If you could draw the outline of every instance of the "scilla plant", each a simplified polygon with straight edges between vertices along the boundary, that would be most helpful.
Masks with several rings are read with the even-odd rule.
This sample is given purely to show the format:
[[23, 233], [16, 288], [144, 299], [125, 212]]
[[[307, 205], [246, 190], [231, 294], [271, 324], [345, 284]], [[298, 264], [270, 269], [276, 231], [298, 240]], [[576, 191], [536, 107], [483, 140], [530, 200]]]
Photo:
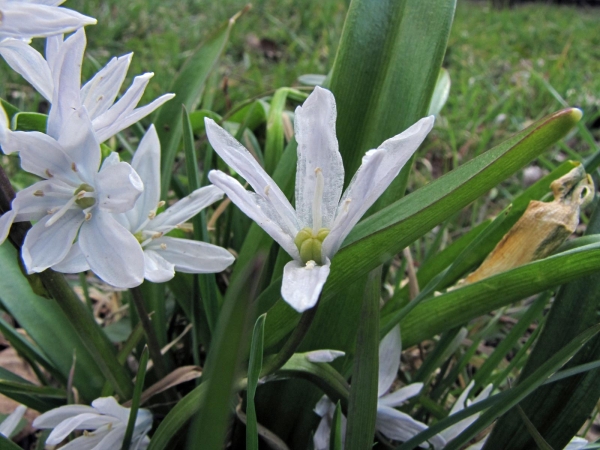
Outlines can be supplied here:
[[[40, 414], [33, 422], [41, 442], [76, 449], [259, 449], [482, 448], [486, 449], [583, 448], [588, 441], [575, 436], [594, 411], [600, 392], [596, 377], [600, 347], [598, 317], [600, 253], [600, 212], [588, 216], [585, 234], [546, 256], [470, 284], [457, 282], [478, 266], [518, 221], [531, 200], [546, 200], [551, 181], [568, 179], [556, 189], [593, 196], [593, 184], [584, 172], [593, 173], [600, 161], [597, 155], [565, 162], [512, 199], [512, 204], [495, 219], [473, 225], [442, 250], [439, 237], [457, 213], [567, 136], [583, 117], [579, 109], [565, 108], [535, 122], [506, 141], [426, 185], [407, 193], [415, 155], [434, 128], [450, 89], [448, 72], [441, 68], [455, 9], [455, 1], [351, 1], [334, 65], [318, 86], [286, 87], [236, 105], [226, 112], [206, 110], [205, 85], [217, 66], [241, 12], [219, 28], [189, 57], [166, 94], [144, 106], [138, 106], [152, 73], [137, 76], [127, 90], [120, 92], [132, 55], [115, 57], [87, 81], [80, 79], [86, 44], [84, 27], [96, 21], [59, 5], [60, 1], [0, 0], [0, 56], [51, 104], [48, 115], [21, 111], [3, 99], [0, 110], [0, 145], [4, 154], [0, 176], [0, 302], [4, 314], [0, 331], [38, 377], [35, 383], [0, 367], [0, 392]], [[103, 321], [94, 315], [93, 300], [109, 294], [124, 306]], [[414, 263], [409, 248], [415, 241], [428, 246], [428, 256]], [[29, 45], [32, 38], [46, 38], [44, 55]], [[572, 223], [581, 212], [577, 202], [569, 207]], [[21, 405], [9, 422], [11, 431], [24, 410]], [[3, 448], [17, 448], [6, 436], [0, 435]], [[145, 127], [138, 122], [153, 113], [153, 124]]]

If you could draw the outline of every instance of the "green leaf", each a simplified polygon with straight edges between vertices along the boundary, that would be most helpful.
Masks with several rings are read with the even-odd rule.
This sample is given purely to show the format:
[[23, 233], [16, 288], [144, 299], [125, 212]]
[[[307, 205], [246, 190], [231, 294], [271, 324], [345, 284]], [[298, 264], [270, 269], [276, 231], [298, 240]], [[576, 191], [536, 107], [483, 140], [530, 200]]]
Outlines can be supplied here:
[[0, 435], [0, 449], [3, 450], [22, 450], [20, 446], [19, 446], [10, 439], [4, 436], [5, 435]]
[[[580, 110], [568, 109], [553, 114], [541, 120], [494, 148], [362, 221], [355, 228], [346, 240], [344, 246], [332, 261], [331, 272], [323, 291], [321, 301], [325, 304], [332, 302], [339, 314], [334, 317], [327, 317], [327, 326], [331, 327], [333, 322], [344, 323], [348, 330], [353, 330], [359, 319], [358, 313], [351, 315], [346, 314], [345, 298], [336, 297], [337, 293], [360, 275], [365, 274], [390, 258], [418, 238], [522, 167], [567, 133], [581, 117]], [[289, 334], [299, 316], [279, 302], [269, 313], [266, 325], [265, 344], [267, 348]], [[273, 305], [280, 297], [278, 283], [273, 283], [258, 299], [264, 306]], [[322, 348], [327, 348], [329, 331], [315, 326], [308, 332], [322, 336]], [[316, 325], [318, 321], [323, 308], [317, 314]], [[403, 325], [403, 335], [407, 332]]]
[[329, 450], [343, 450], [343, 442], [342, 435], [343, 437], [342, 422], [342, 413], [341, 408], [339, 400], [336, 405], [336, 406], [332, 420], [330, 434], [330, 441]]
[[264, 332], [265, 314], [262, 314], [256, 321], [252, 337], [248, 371], [248, 383], [246, 399], [246, 413], [247, 417], [246, 430], [246, 450], [258, 450], [258, 436], [257, 421], [254, 397], [255, 397], [259, 376], [262, 369], [263, 354]]
[[143, 389], [147, 366], [149, 358], [149, 351], [147, 345], [143, 350], [139, 360], [139, 365], [135, 384], [127, 426], [123, 440], [121, 450], [129, 450], [134, 430], [140, 404], [140, 401]]
[[243, 343], [247, 341], [250, 328], [252, 315], [251, 311], [257, 291], [262, 266], [262, 262], [258, 256], [254, 263], [246, 269], [246, 273], [230, 285], [226, 295], [205, 367], [203, 382], [207, 384], [207, 393], [202, 399], [188, 442], [188, 448], [195, 449], [220, 450], [223, 446], [229, 417], [231, 412], [229, 404], [235, 391], [239, 389], [238, 376], [242, 358], [247, 355], [248, 347]]
[[73, 351], [77, 355], [74, 384], [84, 398], [90, 401], [98, 397], [104, 381], [103, 377], [96, 363], [79, 336], [59, 306], [53, 301], [34, 294], [28, 282], [19, 269], [17, 251], [8, 243], [4, 243], [0, 248], [0, 300], [6, 309], [27, 332], [52, 364], [62, 375], [63, 380], [67, 379], [72, 365]]
[[12, 117], [11, 124], [11, 129], [18, 131], [35, 131], [45, 133], [47, 128], [47, 124], [48, 116], [44, 114], [27, 112], [18, 112]]
[[[454, 14], [455, 0], [424, 2], [420, 0], [404, 0], [377, 2], [366, 0], [353, 0], [350, 5], [345, 22], [342, 36], [332, 71], [330, 87], [336, 98], [338, 112], [337, 133], [345, 167], [347, 185], [359, 166], [363, 155], [367, 150], [376, 148], [385, 140], [401, 132], [426, 115], [442, 63]], [[403, 195], [408, 169], [392, 185], [381, 205], [389, 204]]]
[[44, 412], [63, 405], [66, 403], [66, 395], [64, 391], [55, 388], [41, 387], [34, 385], [27, 380], [5, 369], [0, 367], [0, 393], [14, 400], [40, 412]]
[[372, 448], [377, 410], [379, 361], [379, 307], [381, 287], [381, 267], [375, 269], [370, 273], [365, 287], [363, 303], [361, 314], [362, 319], [357, 331], [356, 350], [353, 365], [352, 380], [349, 403], [346, 436], [346, 450], [358, 450]]
[[284, 150], [284, 133], [283, 114], [289, 90], [288, 88], [279, 88], [272, 97], [267, 123], [267, 133], [264, 153], [265, 161], [265, 169], [267, 173], [271, 173], [275, 170]]
[[0, 99], [0, 104], [5, 111], [7, 115], [9, 121], [12, 121], [12, 119], [16, 114], [20, 112], [19, 109], [5, 100], [1, 98]]
[[[600, 370], [596, 369], [589, 372], [581, 374], [541, 388], [523, 401], [520, 405], [524, 412], [551, 447], [559, 449], [564, 448], [585, 422], [595, 407], [600, 396], [600, 387], [597, 382]], [[598, 322], [597, 312], [600, 305], [600, 277], [597, 271], [561, 287], [555, 298], [540, 337], [519, 377], [519, 381], [527, 377], [575, 336], [588, 327]], [[517, 450], [531, 447], [531, 439], [520, 417], [514, 410], [500, 419], [492, 433], [493, 441], [488, 448], [513, 448]], [[565, 370], [600, 359], [600, 339], [596, 336], [566, 365]], [[588, 235], [600, 232], [600, 209], [597, 204], [586, 231]]]
[[229, 38], [230, 32], [236, 20], [243, 13], [241, 12], [232, 17], [207, 39], [186, 62], [180, 71], [170, 91], [176, 94], [175, 98], [161, 107], [154, 121], [161, 142], [162, 150], [161, 164], [162, 170], [161, 175], [162, 185], [161, 183], [162, 198], [166, 198], [171, 180], [174, 160], [181, 140], [182, 130], [181, 116], [180, 112], [182, 103], [188, 110], [193, 110], [201, 97], [208, 77], [217, 65]]

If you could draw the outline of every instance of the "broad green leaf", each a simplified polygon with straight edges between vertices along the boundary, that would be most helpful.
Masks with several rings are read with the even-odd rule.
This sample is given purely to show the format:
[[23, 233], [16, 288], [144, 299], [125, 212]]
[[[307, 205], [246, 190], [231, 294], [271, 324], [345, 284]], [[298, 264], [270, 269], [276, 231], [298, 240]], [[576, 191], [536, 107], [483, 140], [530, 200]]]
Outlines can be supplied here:
[[[362, 221], [358, 224], [345, 241], [345, 245], [332, 260], [331, 272], [323, 291], [321, 302], [333, 302], [339, 314], [329, 318], [329, 327], [332, 321], [344, 323], [348, 330], [353, 330], [358, 322], [357, 313], [351, 316], [345, 314], [345, 299], [335, 296], [340, 289], [361, 274], [365, 274], [390, 258], [416, 239], [490, 189], [533, 159], [549, 146], [565, 135], [581, 117], [581, 111], [574, 109], [566, 109], [553, 114], [541, 120], [494, 148]], [[267, 348], [280, 340], [290, 332], [298, 318], [298, 314], [282, 305], [281, 299], [269, 313], [266, 325], [265, 344]], [[278, 282], [274, 282], [259, 298], [264, 309], [280, 299]], [[327, 347], [328, 330], [314, 327], [309, 334], [322, 335], [322, 345]], [[317, 313], [317, 319], [324, 308]], [[407, 333], [403, 326], [403, 334]]]
[[246, 399], [246, 413], [247, 417], [246, 428], [246, 450], [258, 450], [258, 436], [257, 421], [254, 397], [255, 397], [259, 376], [262, 369], [264, 333], [265, 314], [262, 314], [256, 321], [252, 337], [250, 352], [248, 371], [248, 383]]
[[0, 300], [6, 309], [24, 329], [62, 375], [62, 379], [66, 380], [72, 365], [73, 351], [77, 354], [74, 384], [84, 398], [90, 401], [97, 398], [105, 380], [96, 363], [74, 328], [58, 305], [54, 301], [35, 295], [26, 279], [19, 269], [16, 251], [9, 243], [4, 243], [0, 248]]
[[199, 135], [205, 133], [205, 125], [204, 118], [208, 117], [218, 122], [222, 120], [222, 117], [216, 113], [210, 110], [202, 109], [189, 113], [189, 119], [191, 127], [193, 133]]
[[225, 118], [227, 121], [241, 124], [245, 123], [247, 128], [253, 130], [267, 121], [268, 113], [269, 115], [270, 106], [267, 102], [261, 99], [258, 99], [247, 103], [243, 106], [236, 110]]
[[[560, 449], [565, 447], [571, 438], [578, 432], [594, 409], [600, 396], [600, 387], [597, 382], [600, 370], [596, 369], [541, 388], [522, 402], [520, 404], [525, 414], [551, 447]], [[582, 331], [598, 322], [597, 312], [600, 305], [600, 276], [597, 271], [561, 287], [555, 298], [540, 337], [519, 377], [519, 381], [526, 378], [571, 339]], [[531, 437], [517, 412], [513, 410], [502, 418], [492, 432], [493, 441], [485, 449], [513, 448], [516, 450], [531, 447]], [[600, 339], [595, 336], [567, 365], [565, 370], [596, 360], [600, 358]], [[600, 209], [597, 204], [586, 231], [587, 235], [600, 232]]]
[[[420, 0], [404, 0], [375, 2], [368, 0], [353, 0], [348, 11], [329, 86], [336, 98], [338, 111], [337, 133], [346, 171], [346, 185], [359, 166], [363, 155], [367, 150], [376, 148], [385, 140], [401, 132], [426, 115], [442, 63], [454, 14], [456, 0], [444, 0], [433, 2], [424, 2]], [[399, 198], [404, 192], [407, 169], [390, 187], [382, 205], [386, 205]]]
[[48, 116], [44, 114], [27, 112], [20, 112], [15, 114], [12, 118], [11, 123], [11, 129], [19, 131], [35, 131], [45, 133], [47, 128], [47, 124]]
[[362, 319], [357, 332], [356, 350], [354, 357], [348, 413], [348, 419], [346, 433], [346, 450], [360, 450], [372, 447], [377, 412], [378, 390], [379, 355], [379, 307], [381, 287], [381, 267], [375, 269], [370, 273], [365, 287], [363, 303], [361, 314]]
[[147, 365], [149, 358], [149, 354], [148, 347], [145, 347], [139, 360], [139, 365], [136, 378], [129, 416], [127, 426], [123, 440], [121, 450], [129, 450], [135, 426], [145, 379]]
[[225, 298], [214, 335], [213, 342], [205, 364], [205, 370], [202, 383], [207, 383], [207, 393], [203, 398], [189, 436], [187, 448], [194, 449], [220, 450], [223, 446], [226, 433], [228, 420], [231, 412], [229, 404], [235, 392], [239, 387], [239, 371], [242, 360], [247, 354], [247, 343], [250, 332], [252, 315], [251, 311], [257, 292], [262, 264], [261, 258], [257, 257], [254, 263], [247, 268], [246, 272], [230, 285]]
[[230, 32], [236, 20], [240, 16], [241, 12], [232, 17], [207, 39], [185, 63], [174, 82], [170, 92], [177, 94], [175, 98], [161, 107], [154, 121], [161, 143], [162, 148], [161, 163], [162, 197], [165, 198], [170, 186], [174, 160], [182, 137], [181, 108], [182, 104], [190, 110], [194, 109], [202, 95], [207, 78], [217, 65], [229, 38]]

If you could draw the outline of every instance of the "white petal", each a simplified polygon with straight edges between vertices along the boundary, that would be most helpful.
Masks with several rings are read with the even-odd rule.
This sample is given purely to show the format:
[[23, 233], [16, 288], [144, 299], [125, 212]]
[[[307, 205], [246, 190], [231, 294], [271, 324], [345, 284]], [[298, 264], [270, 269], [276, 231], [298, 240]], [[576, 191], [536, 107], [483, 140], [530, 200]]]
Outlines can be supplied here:
[[566, 450], [576, 450], [580, 449], [584, 447], [588, 444], [588, 440], [575, 436], [571, 440], [568, 445], [563, 449]]
[[2, 2], [2, 21], [0, 32], [4, 36], [20, 39], [29, 39], [33, 37], [44, 37], [72, 31], [89, 24], [95, 24], [96, 20], [78, 13], [69, 9], [46, 5], [28, 3], [24, 2]]
[[160, 193], [161, 189], [160, 182], [160, 156], [161, 152], [160, 143], [154, 125], [151, 125], [141, 141], [133, 157], [131, 164], [141, 179], [144, 185], [144, 190], [136, 202], [135, 207], [126, 213], [133, 232], [137, 232], [140, 225], [147, 220], [148, 216], [151, 212], [155, 211], [160, 200]]
[[14, 39], [6, 39], [0, 43], [0, 53], [12, 69], [18, 73], [27, 81], [44, 97], [49, 101], [52, 101], [53, 85], [53, 79], [48, 64], [42, 55], [22, 40]]
[[104, 281], [118, 288], [128, 288], [138, 286], [143, 282], [144, 274], [144, 257], [143, 252], [138, 242], [132, 234], [125, 228], [109, 213], [94, 209], [90, 220], [82, 225], [79, 236], [79, 244], [92, 270]]
[[294, 241], [294, 239], [299, 229], [289, 232], [290, 227], [283, 223], [280, 211], [275, 210], [273, 205], [267, 202], [261, 197], [256, 194], [246, 190], [238, 181], [222, 172], [217, 170], [211, 170], [208, 176], [210, 181], [224, 191], [232, 202], [245, 214], [262, 228], [294, 259], [300, 259], [299, 253]]
[[209, 118], [205, 118], [207, 136], [212, 146], [222, 159], [241, 176], [248, 182], [258, 196], [271, 206], [271, 210], [275, 212], [279, 218], [277, 221], [285, 233], [294, 237], [300, 229], [297, 221], [296, 213], [282, 191], [258, 163], [254, 157], [233, 137]]
[[65, 273], [78, 273], [86, 271], [90, 269], [89, 265], [79, 246], [78, 241], [72, 245], [72, 246], [69, 252], [62, 261], [57, 264], [52, 266], [52, 269], [58, 272]]
[[54, 73], [60, 49], [64, 41], [64, 35], [60, 34], [46, 38], [45, 57], [50, 69], [51, 73]]
[[298, 144], [297, 150], [298, 156], [296, 179], [296, 210], [301, 227], [313, 227], [312, 208], [316, 183], [315, 168], [321, 168], [324, 179], [324, 188], [322, 200], [322, 214], [323, 227], [330, 228], [342, 193], [344, 178], [344, 170], [335, 131], [336, 113], [335, 99], [330, 91], [317, 86], [301, 107], [297, 108], [295, 114], [295, 133]]
[[470, 393], [474, 385], [474, 383], [472, 380], [466, 387], [455, 402], [449, 414], [451, 415], [463, 410], [468, 404], [467, 400]]
[[400, 330], [400, 326], [396, 325], [382, 340], [379, 346], [379, 364], [378, 387], [378, 398], [387, 392], [396, 378], [399, 368], [402, 349]]
[[[415, 420], [407, 414], [386, 406], [378, 405], [377, 409], [376, 424], [376, 429], [389, 438], [403, 442], [408, 440], [428, 428], [427, 425]], [[443, 448], [445, 441], [437, 435], [429, 441], [436, 448]], [[425, 443], [422, 447], [428, 447]]]
[[8, 438], [13, 432], [15, 430], [27, 409], [24, 405], [18, 405], [14, 411], [0, 424], [0, 434]]
[[313, 442], [314, 450], [329, 450], [330, 446], [331, 423], [331, 419], [326, 416], [323, 416], [314, 434], [313, 438]]
[[305, 353], [305, 357], [309, 362], [318, 363], [328, 363], [333, 361], [339, 357], [345, 356], [345, 352], [341, 351], [333, 350], [318, 350]]
[[283, 299], [298, 312], [302, 312], [313, 307], [317, 302], [320, 294], [329, 274], [330, 268], [330, 261], [326, 259], [326, 263], [322, 265], [314, 265], [310, 262], [306, 264], [294, 260], [287, 263], [284, 268], [281, 292]]
[[187, 273], [217, 273], [223, 271], [233, 263], [235, 259], [233, 255], [224, 248], [208, 243], [170, 237], [161, 237], [150, 242], [144, 249], [154, 251], [167, 261], [175, 266], [176, 271]]
[[416, 396], [420, 393], [423, 387], [423, 383], [413, 383], [391, 393], [380, 397], [378, 403], [381, 405], [392, 407], [396, 407], [401, 405], [407, 400]]
[[55, 427], [49, 436], [46, 441], [46, 445], [55, 445], [61, 442], [72, 432], [76, 430], [96, 429], [100, 427], [118, 421], [113, 417], [100, 415], [96, 413], [83, 413], [65, 420]]
[[157, 252], [151, 249], [144, 249], [144, 278], [155, 283], [162, 283], [171, 280], [175, 275], [175, 265], [169, 262]]
[[181, 199], [166, 210], [155, 217], [146, 228], [152, 230], [167, 232], [190, 219], [200, 212], [203, 209], [223, 197], [223, 192], [219, 187], [210, 185], [200, 188], [194, 191], [187, 196]]
[[333, 402], [324, 394], [315, 406], [314, 411], [317, 415], [323, 417], [327, 415], [332, 416], [335, 410], [335, 406]]
[[425, 138], [433, 126], [434, 117], [430, 116], [422, 119], [400, 134], [384, 142], [375, 150], [369, 150], [362, 159], [362, 163], [343, 195], [336, 212], [335, 220], [330, 233], [323, 243], [323, 253], [331, 258], [339, 249], [343, 241], [363, 215], [384, 192]]
[[144, 188], [142, 181], [136, 171], [128, 163], [120, 162], [104, 168], [96, 176], [97, 199], [99, 208], [114, 213], [123, 213], [133, 208], [137, 200]]
[[104, 426], [93, 432], [88, 432], [69, 442], [60, 448], [60, 450], [103, 450], [97, 445], [111, 432], [111, 428]]
[[59, 134], [58, 142], [65, 153], [75, 164], [81, 178], [85, 180], [89, 184], [93, 184], [92, 180], [98, 171], [100, 166], [101, 156], [101, 149], [92, 129], [90, 120], [84, 107], [80, 107], [79, 109], [73, 110], [68, 114]]
[[[131, 111], [128, 110], [112, 122], [104, 127], [97, 127], [94, 121], [95, 128], [99, 141], [102, 142], [118, 133], [122, 130], [139, 121], [143, 118], [150, 114], [171, 99], [175, 97], [175, 94], [165, 94], [150, 103], [139, 108], [137, 108]], [[110, 108], [105, 114], [110, 115], [112, 110]], [[103, 120], [101, 115], [97, 120]]]
[[[106, 434], [104, 438], [96, 447], [97, 450], [106, 450], [117, 449], [121, 448], [124, 437], [126, 430], [126, 424], [119, 424], [121, 425], [112, 428], [110, 433]], [[73, 450], [78, 450], [78, 448], [74, 448]]]
[[11, 209], [0, 216], [0, 245], [5, 241], [8, 236], [11, 227], [14, 221], [16, 215], [15, 211]]
[[130, 409], [122, 406], [118, 403], [114, 397], [109, 396], [99, 398], [93, 401], [91, 405], [95, 409], [101, 414], [108, 415], [118, 418], [121, 422], [126, 423], [128, 422], [130, 413]]
[[125, 77], [133, 55], [134, 54], [130, 53], [120, 57], [112, 58], [106, 66], [102, 68], [98, 73], [81, 88], [81, 101], [88, 111], [90, 118], [94, 119], [108, 110], [113, 104], [118, 94]]
[[27, 233], [22, 250], [22, 258], [28, 273], [40, 272], [60, 262], [68, 253], [71, 247], [79, 229], [84, 219], [84, 215], [81, 209], [77, 208], [68, 211], [52, 225], [48, 227], [45, 226], [46, 222], [53, 216], [46, 216], [36, 223]]
[[81, 67], [86, 44], [85, 32], [81, 28], [61, 44], [59, 52], [54, 59], [50, 67], [53, 77], [54, 88], [51, 107], [48, 118], [47, 133], [60, 142], [59, 135], [68, 131], [76, 133], [82, 132], [75, 125], [69, 130], [69, 119], [74, 111], [78, 110], [81, 106], [80, 94], [81, 74]]
[[[493, 385], [489, 385], [474, 399], [472, 403], [467, 400], [467, 398], [474, 385], [472, 380], [457, 400], [450, 412], [451, 415], [463, 410], [465, 407], [483, 400], [487, 398], [493, 389]], [[450, 427], [439, 433], [448, 442], [452, 440], [479, 418], [480, 413], [476, 413], [456, 423]]]
[[59, 425], [63, 421], [80, 414], [89, 413], [94, 413], [95, 411], [92, 407], [84, 405], [65, 405], [46, 412], [35, 418], [32, 424], [35, 428], [43, 429], [50, 428], [54, 428]]
[[41, 219], [47, 215], [49, 210], [62, 207], [73, 195], [74, 190], [72, 186], [55, 179], [39, 181], [38, 182], [18, 192], [12, 203], [13, 210], [17, 213], [14, 221], [36, 221]]

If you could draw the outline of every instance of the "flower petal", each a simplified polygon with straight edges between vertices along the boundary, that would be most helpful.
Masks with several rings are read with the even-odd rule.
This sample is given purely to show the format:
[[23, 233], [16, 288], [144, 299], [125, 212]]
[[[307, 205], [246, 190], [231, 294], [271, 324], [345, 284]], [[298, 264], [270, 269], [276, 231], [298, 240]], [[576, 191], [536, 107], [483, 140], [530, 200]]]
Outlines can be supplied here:
[[131, 164], [134, 169], [138, 174], [144, 185], [144, 190], [136, 202], [134, 208], [126, 213], [131, 227], [131, 231], [135, 233], [138, 229], [148, 218], [149, 214], [157, 209], [160, 198], [160, 160], [161, 148], [155, 127], [152, 124], [141, 141], [133, 157]]
[[585, 439], [576, 436], [571, 439], [571, 440], [568, 445], [563, 449], [566, 450], [576, 450], [581, 449], [587, 445], [588, 441]]
[[413, 383], [381, 397], [379, 398], [378, 403], [381, 405], [392, 407], [396, 407], [401, 405], [407, 400], [416, 396], [420, 393], [423, 387], [423, 383]]
[[68, 253], [71, 247], [79, 229], [84, 219], [84, 215], [80, 208], [69, 210], [52, 225], [48, 227], [45, 226], [46, 222], [53, 216], [48, 215], [37, 222], [27, 234], [22, 249], [22, 257], [28, 274], [40, 272], [60, 262]]
[[26, 221], [36, 221], [41, 219], [47, 215], [49, 211], [63, 206], [73, 195], [73, 187], [56, 179], [51, 179], [38, 182], [18, 192], [12, 203], [12, 208], [17, 214], [15, 218], [15, 222]]
[[146, 228], [152, 230], [165, 233], [195, 216], [203, 209], [223, 197], [223, 192], [219, 187], [210, 185], [200, 188], [194, 191], [187, 196], [181, 199], [163, 212], [157, 215], [149, 224]]
[[123, 423], [128, 423], [130, 413], [130, 409], [120, 405], [113, 396], [106, 397], [102, 397], [94, 400], [91, 405], [95, 409], [101, 414], [112, 416], [117, 418]]
[[262, 228], [293, 258], [299, 260], [300, 256], [297, 248], [294, 242], [294, 238], [299, 230], [297, 229], [292, 233], [288, 232], [291, 228], [282, 222], [282, 216], [275, 210], [273, 205], [254, 193], [248, 191], [235, 179], [218, 170], [211, 170], [208, 176], [210, 181], [224, 191], [232, 202], [245, 214]]
[[410, 159], [427, 135], [433, 126], [434, 120], [433, 115], [420, 120], [402, 133], [384, 142], [375, 150], [368, 151], [362, 160], [362, 164], [354, 176], [344, 194], [337, 209], [334, 223], [329, 234], [323, 242], [323, 253], [329, 257], [333, 256], [339, 249], [343, 241], [363, 215], [383, 193], [398, 174], [406, 162]]
[[21, 2], [9, 2], [2, 2], [2, 27], [0, 32], [3, 37], [10, 37], [20, 39], [29, 39], [35, 37], [44, 37], [72, 31], [89, 24], [95, 24], [96, 20], [66, 8], [58, 8], [54, 6]]
[[0, 216], [0, 246], [6, 239], [10, 231], [12, 225], [16, 216], [16, 212], [11, 209]]
[[92, 432], [87, 432], [69, 442], [60, 448], [60, 450], [104, 450], [104, 448], [98, 446], [111, 430], [106, 426]]
[[283, 278], [281, 292], [283, 299], [298, 312], [302, 312], [313, 307], [317, 302], [320, 294], [329, 274], [330, 268], [330, 261], [327, 259], [325, 264], [321, 265], [306, 264], [294, 260], [287, 263], [284, 268]]
[[4, 420], [0, 425], [0, 434], [8, 438], [15, 430], [27, 409], [27, 407], [23, 405], [18, 405], [14, 411], [9, 415]]
[[91, 268], [102, 280], [118, 288], [128, 288], [140, 285], [144, 278], [144, 257], [143, 252], [138, 242], [132, 234], [125, 228], [109, 213], [94, 209], [90, 220], [85, 222], [81, 227], [79, 238], [79, 244], [83, 253]]
[[233, 137], [209, 118], [205, 118], [207, 136], [212, 146], [222, 159], [242, 177], [248, 182], [258, 196], [263, 199], [265, 203], [270, 205], [270, 209], [280, 218], [276, 219], [283, 231], [294, 238], [300, 229], [295, 211], [281, 190], [250, 153]]
[[95, 185], [97, 189], [97, 195], [98, 207], [112, 213], [123, 213], [133, 208], [138, 198], [143, 191], [144, 187], [143, 183], [136, 171], [128, 163], [120, 162], [105, 167], [95, 176]]
[[48, 64], [41, 54], [25, 42], [18, 39], [7, 39], [0, 42], [0, 54], [12, 69], [18, 73], [36, 89], [47, 101], [52, 101], [53, 85], [53, 79]]
[[[377, 409], [376, 424], [376, 429], [390, 439], [396, 440], [404, 442], [421, 432], [427, 429], [427, 425], [417, 421], [408, 415], [388, 406], [378, 405]], [[445, 446], [445, 442], [440, 436], [436, 435], [428, 441], [437, 449], [441, 449]], [[426, 444], [420, 446], [427, 448]]]
[[171, 280], [175, 274], [175, 266], [155, 251], [151, 249], [144, 249], [144, 278], [155, 283], [162, 283]]
[[333, 350], [315, 350], [317, 351], [312, 351], [305, 353], [305, 357], [309, 362], [318, 363], [328, 363], [333, 361], [339, 357], [345, 356], [345, 352], [341, 351]]
[[113, 58], [82, 87], [80, 92], [82, 103], [87, 109], [91, 119], [98, 117], [109, 109], [113, 104], [119, 92], [120, 87], [125, 79], [133, 54], [133, 52], [123, 56]]
[[89, 265], [79, 246], [78, 242], [75, 242], [72, 246], [65, 258], [57, 264], [53, 265], [52, 269], [58, 272], [65, 273], [78, 273], [86, 271], [90, 269]]
[[55, 427], [46, 440], [46, 445], [55, 445], [61, 442], [72, 432], [76, 430], [85, 430], [96, 429], [106, 425], [118, 422], [116, 418], [108, 416], [103, 416], [96, 413], [83, 413], [65, 420]]
[[295, 112], [295, 133], [298, 144], [297, 150], [298, 154], [295, 195], [297, 216], [301, 227], [313, 227], [312, 211], [316, 184], [315, 168], [321, 168], [324, 180], [324, 186], [322, 198], [322, 226], [327, 228], [331, 227], [343, 188], [344, 180], [344, 169], [341, 156], [339, 152], [335, 129], [336, 115], [336, 106], [333, 94], [327, 90], [316, 86], [303, 105], [298, 107]]
[[[450, 411], [450, 415], [451, 415], [463, 410], [465, 407], [483, 400], [487, 398], [493, 389], [493, 385], [489, 385], [474, 399], [472, 403], [467, 400], [468, 396], [474, 385], [472, 380], [457, 400]], [[447, 442], [449, 442], [459, 435], [463, 431], [476, 421], [480, 414], [481, 413], [476, 413], [458, 422], [439, 433]]]
[[205, 242], [169, 237], [161, 237], [150, 242], [144, 249], [154, 251], [167, 261], [175, 266], [175, 270], [184, 273], [217, 273], [222, 271], [233, 263], [235, 259], [233, 255], [224, 248]]
[[89, 413], [94, 413], [95, 411], [91, 406], [81, 405], [66, 405], [48, 411], [35, 418], [32, 424], [35, 428], [43, 429], [50, 428], [54, 428], [59, 425], [63, 421], [80, 414]]
[[378, 387], [378, 397], [380, 397], [388, 391], [396, 377], [399, 369], [402, 347], [400, 331], [400, 326], [396, 325], [382, 340], [379, 346], [379, 364]]

